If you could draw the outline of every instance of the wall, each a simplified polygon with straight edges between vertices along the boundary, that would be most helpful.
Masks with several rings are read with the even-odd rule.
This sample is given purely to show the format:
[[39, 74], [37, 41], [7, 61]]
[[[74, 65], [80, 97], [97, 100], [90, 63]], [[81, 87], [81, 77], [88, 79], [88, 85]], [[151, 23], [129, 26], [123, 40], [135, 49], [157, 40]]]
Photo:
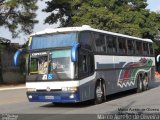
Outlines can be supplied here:
[[17, 49], [13, 46], [15, 45], [6, 45], [2, 50], [1, 48], [1, 53], [0, 57], [1, 61], [0, 59], [1, 65], [1, 72], [0, 70], [1, 74], [0, 72], [1, 75], [0, 82], [7, 83], [20, 83], [25, 82], [25, 78], [22, 71], [21, 72], [20, 67], [18, 67], [14, 66], [13, 61], [13, 57], [16, 50]]

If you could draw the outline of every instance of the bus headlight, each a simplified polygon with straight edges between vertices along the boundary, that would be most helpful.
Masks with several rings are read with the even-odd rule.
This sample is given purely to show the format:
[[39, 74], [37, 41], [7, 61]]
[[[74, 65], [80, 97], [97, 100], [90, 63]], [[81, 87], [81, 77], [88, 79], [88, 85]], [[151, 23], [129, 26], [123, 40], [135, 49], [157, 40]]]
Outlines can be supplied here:
[[36, 90], [36, 88], [27, 88], [27, 91], [30, 92], [35, 92]]
[[76, 92], [77, 91], [77, 87], [65, 87], [61, 89], [63, 90], [61, 91], [70, 92]]
[[32, 95], [29, 95], [28, 98], [31, 99], [32, 99]]
[[68, 97], [72, 99], [75, 97], [74, 94], [72, 94]]

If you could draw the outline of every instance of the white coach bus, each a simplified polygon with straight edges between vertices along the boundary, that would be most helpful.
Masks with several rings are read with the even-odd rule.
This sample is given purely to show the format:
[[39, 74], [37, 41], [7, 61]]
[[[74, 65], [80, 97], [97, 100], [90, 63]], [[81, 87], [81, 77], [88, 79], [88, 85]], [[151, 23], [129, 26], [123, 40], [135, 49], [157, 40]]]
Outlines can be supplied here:
[[[28, 73], [26, 80], [27, 96], [30, 102], [48, 102], [57, 103], [80, 102], [90, 100], [94, 100], [94, 103], [97, 104], [102, 102], [106, 100], [106, 96], [115, 93], [132, 89], [137, 89], [137, 92], [139, 92], [147, 90], [149, 83], [153, 81], [154, 79], [155, 62], [154, 53], [152, 46], [152, 40], [148, 39], [143, 39], [126, 35], [105, 31], [91, 28], [90, 26], [84, 25], [81, 27], [74, 27], [51, 29], [47, 29], [43, 31], [32, 34], [30, 37], [28, 49], [28, 57], [27, 61]], [[14, 61], [17, 62], [17, 56]]]

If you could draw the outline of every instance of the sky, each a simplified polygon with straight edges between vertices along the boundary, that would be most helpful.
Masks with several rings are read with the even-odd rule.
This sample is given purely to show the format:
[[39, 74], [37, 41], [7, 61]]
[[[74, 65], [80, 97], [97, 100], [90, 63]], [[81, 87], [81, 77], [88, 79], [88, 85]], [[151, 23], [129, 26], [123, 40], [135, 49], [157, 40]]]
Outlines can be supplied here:
[[155, 11], [160, 10], [160, 0], [147, 0], [148, 6], [147, 8], [151, 10], [151, 11]]
[[[58, 27], [58, 24], [48, 25], [50, 24], [44, 24], [44, 20], [49, 14], [42, 12], [40, 11], [47, 6], [45, 5], [44, 1], [41, 1], [39, 0], [37, 4], [39, 7], [39, 9], [37, 11], [37, 18], [35, 18], [39, 20], [39, 23], [35, 25], [34, 30], [32, 31], [37, 32], [43, 30], [47, 28], [54, 28]], [[3, 37], [11, 40], [11, 42], [16, 43], [23, 44], [27, 41], [28, 35], [21, 34], [20, 37], [16, 38], [17, 39], [12, 39], [11, 34], [8, 30], [7, 28], [1, 27], [0, 30], [0, 37]], [[147, 0], [148, 5], [147, 9], [151, 9], [149, 10], [154, 11], [160, 10], [160, 0]]]

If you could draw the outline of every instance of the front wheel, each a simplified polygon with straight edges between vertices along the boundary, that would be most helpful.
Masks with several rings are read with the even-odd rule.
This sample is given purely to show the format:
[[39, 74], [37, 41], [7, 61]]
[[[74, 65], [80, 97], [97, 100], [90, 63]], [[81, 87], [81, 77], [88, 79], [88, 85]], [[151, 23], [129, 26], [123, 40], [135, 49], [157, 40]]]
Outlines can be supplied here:
[[143, 80], [143, 84], [142, 88], [143, 86], [143, 91], [147, 90], [148, 88], [148, 84], [149, 80], [148, 76], [145, 76]]
[[103, 102], [105, 97], [104, 93], [104, 89], [106, 89], [102, 86], [105, 86], [101, 83], [103, 82], [99, 82], [96, 84], [95, 91], [95, 95], [94, 104], [99, 104]]
[[137, 80], [137, 93], [138, 93], [142, 92], [143, 86], [142, 79], [140, 75], [138, 75]]

